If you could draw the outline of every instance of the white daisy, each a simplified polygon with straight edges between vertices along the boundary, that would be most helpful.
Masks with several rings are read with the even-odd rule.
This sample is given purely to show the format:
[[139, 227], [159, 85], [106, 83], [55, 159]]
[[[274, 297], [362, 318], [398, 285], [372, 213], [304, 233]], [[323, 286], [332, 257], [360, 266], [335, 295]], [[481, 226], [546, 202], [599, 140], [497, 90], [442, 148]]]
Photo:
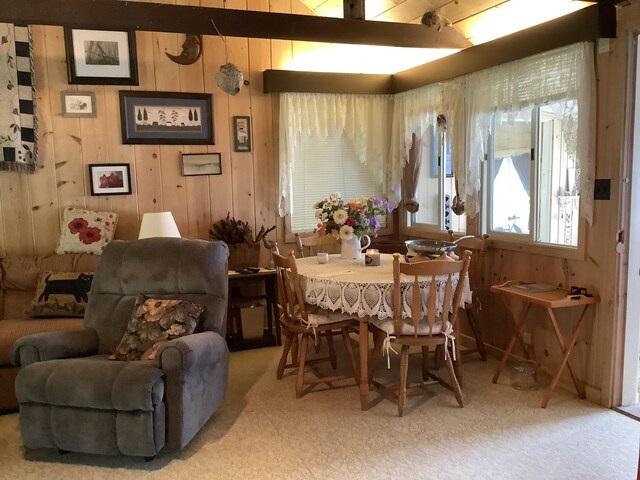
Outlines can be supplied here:
[[322, 218], [323, 210], [322, 208], [319, 208], [315, 210], [315, 218], [320, 219]]
[[343, 225], [340, 229], [339, 235], [340, 239], [349, 240], [353, 237], [353, 227], [347, 225]]
[[341, 209], [333, 213], [333, 219], [337, 225], [342, 225], [348, 217], [348, 214], [345, 210]]

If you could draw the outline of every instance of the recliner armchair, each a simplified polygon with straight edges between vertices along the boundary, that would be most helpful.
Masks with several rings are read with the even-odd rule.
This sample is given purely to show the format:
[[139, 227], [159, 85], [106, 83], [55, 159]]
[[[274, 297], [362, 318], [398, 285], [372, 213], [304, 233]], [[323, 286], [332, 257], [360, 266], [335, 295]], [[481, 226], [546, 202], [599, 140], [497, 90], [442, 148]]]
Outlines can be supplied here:
[[[166, 445], [175, 449], [184, 448], [218, 408], [223, 400], [228, 378], [228, 353], [225, 336], [228, 283], [227, 271], [228, 249], [225, 243], [175, 238], [152, 238], [136, 241], [114, 241], [105, 248], [96, 271], [84, 321], [85, 330], [43, 333], [21, 338], [13, 345], [12, 362], [23, 367], [16, 380], [16, 391], [20, 407], [20, 426], [24, 445], [28, 448], [56, 448], [64, 451], [154, 457]], [[139, 294], [162, 299], [181, 299], [206, 305], [196, 333], [168, 341], [159, 348], [155, 360], [135, 361], [116, 361], [107, 359], [122, 338]]]

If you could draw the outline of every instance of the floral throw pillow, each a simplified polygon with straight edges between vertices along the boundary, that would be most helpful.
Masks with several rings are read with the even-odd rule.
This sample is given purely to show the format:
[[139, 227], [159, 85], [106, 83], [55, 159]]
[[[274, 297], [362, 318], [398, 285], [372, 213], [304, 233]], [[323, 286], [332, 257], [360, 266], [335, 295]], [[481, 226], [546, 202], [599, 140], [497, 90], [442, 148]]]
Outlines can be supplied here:
[[169, 300], [148, 298], [141, 295], [137, 300], [132, 317], [128, 324], [127, 329], [115, 351], [109, 358], [113, 360], [150, 360], [154, 359], [158, 349], [162, 344], [172, 339], [191, 334], [196, 328], [199, 318], [205, 309], [204, 305], [196, 304], [182, 300]]
[[97, 212], [70, 207], [65, 209], [61, 227], [61, 235], [59, 243], [56, 250], [57, 254], [72, 253], [89, 253], [100, 255], [105, 247], [113, 238], [118, 218], [118, 214], [114, 212]]
[[44, 272], [39, 276], [34, 299], [32, 300], [31, 308], [24, 313], [32, 317], [83, 317], [85, 312], [93, 277], [93, 272]]

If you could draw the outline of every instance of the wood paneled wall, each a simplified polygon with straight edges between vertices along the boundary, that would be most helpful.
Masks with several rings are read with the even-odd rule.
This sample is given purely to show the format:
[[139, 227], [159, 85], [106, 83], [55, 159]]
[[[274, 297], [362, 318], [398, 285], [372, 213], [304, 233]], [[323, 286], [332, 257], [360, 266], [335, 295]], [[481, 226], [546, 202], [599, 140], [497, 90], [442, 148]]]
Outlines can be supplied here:
[[[68, 206], [114, 211], [120, 215], [115, 238], [136, 239], [143, 212], [172, 211], [183, 237], [207, 239], [210, 225], [230, 213], [237, 218], [245, 220], [258, 229], [276, 224], [276, 176], [273, 98], [262, 93], [262, 71], [271, 68], [283, 68], [291, 58], [295, 42], [204, 36], [203, 55], [194, 65], [182, 66], [171, 61], [164, 52], [179, 54], [184, 35], [162, 33], [137, 32], [137, 56], [140, 84], [134, 87], [91, 85], [68, 85], [62, 27], [34, 26], [33, 32], [40, 140], [39, 170], [30, 176], [5, 171], [0, 174], [0, 255], [37, 255], [53, 253], [58, 239], [61, 210]], [[213, 94], [215, 145], [208, 146], [178, 145], [123, 145], [121, 141], [118, 91], [124, 89], [181, 92], [204, 92]], [[131, 167], [133, 194], [124, 196], [91, 197], [87, 165], [92, 163], [128, 163]], [[67, 90], [95, 91], [97, 115], [94, 119], [62, 118], [59, 92]], [[222, 156], [222, 175], [181, 177], [179, 159], [181, 153], [219, 152]], [[291, 13], [291, 0], [163, 0], [170, 3]], [[246, 84], [237, 96], [229, 96], [215, 85], [215, 76], [220, 66], [231, 61], [242, 70]], [[253, 153], [233, 152], [232, 116], [251, 115]], [[307, 13], [300, 4], [296, 9]]]

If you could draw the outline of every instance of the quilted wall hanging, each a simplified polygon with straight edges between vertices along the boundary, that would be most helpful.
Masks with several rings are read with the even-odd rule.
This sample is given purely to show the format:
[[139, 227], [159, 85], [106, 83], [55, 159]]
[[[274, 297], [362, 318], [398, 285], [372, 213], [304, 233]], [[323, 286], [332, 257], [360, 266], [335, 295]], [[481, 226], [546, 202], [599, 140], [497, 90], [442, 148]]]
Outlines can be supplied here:
[[4, 23], [0, 23], [0, 170], [7, 170], [31, 173], [35, 172], [37, 157], [37, 131], [35, 85], [33, 71], [32, 46], [30, 30], [27, 26], [21, 26]]

